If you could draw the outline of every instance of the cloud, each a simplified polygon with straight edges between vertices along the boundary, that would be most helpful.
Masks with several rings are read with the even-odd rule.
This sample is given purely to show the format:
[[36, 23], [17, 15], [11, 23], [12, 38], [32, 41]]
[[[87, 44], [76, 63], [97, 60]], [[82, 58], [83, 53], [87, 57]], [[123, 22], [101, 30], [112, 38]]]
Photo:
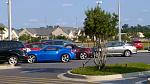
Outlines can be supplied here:
[[27, 21], [32, 22], [38, 22], [38, 20], [36, 19], [30, 19]]
[[137, 18], [137, 21], [142, 22], [143, 20], [143, 18]]
[[65, 3], [61, 5], [63, 6], [61, 7], [70, 7], [74, 5], [70, 3]]
[[127, 18], [124, 18], [124, 21], [129, 21], [131, 19]]
[[146, 13], [150, 12], [148, 9], [144, 9], [143, 11], [142, 9], [142, 12]]
[[65, 22], [59, 22], [55, 23], [55, 25], [67, 25], [69, 23]]

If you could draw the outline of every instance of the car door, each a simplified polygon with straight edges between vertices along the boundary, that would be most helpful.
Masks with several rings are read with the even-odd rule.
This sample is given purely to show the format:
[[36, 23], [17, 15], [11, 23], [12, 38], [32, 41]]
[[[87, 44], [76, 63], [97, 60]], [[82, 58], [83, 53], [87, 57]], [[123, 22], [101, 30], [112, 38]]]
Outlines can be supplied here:
[[119, 55], [121, 55], [124, 51], [125, 50], [124, 43], [122, 42], [116, 42], [114, 45], [113, 51], [114, 49], [113, 53], [114, 51], [114, 54]]
[[113, 51], [114, 47], [113, 42], [108, 42], [107, 45], [107, 52], [108, 50], [107, 54], [109, 55], [113, 54]]
[[57, 59], [58, 49], [57, 47], [53, 47], [50, 46], [46, 47], [46, 48], [42, 50], [41, 56], [41, 60], [56, 60]]
[[8, 44], [10, 43], [4, 42], [0, 42], [0, 61], [6, 61], [6, 59], [8, 55], [8, 49], [9, 51], [8, 47]]

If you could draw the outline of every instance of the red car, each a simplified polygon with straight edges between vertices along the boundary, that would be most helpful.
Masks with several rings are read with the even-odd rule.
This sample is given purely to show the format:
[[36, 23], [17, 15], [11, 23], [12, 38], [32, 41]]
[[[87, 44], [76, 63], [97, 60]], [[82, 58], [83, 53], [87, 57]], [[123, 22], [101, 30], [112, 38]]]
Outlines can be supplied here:
[[87, 48], [78, 46], [74, 44], [68, 44], [64, 46], [67, 48], [71, 48], [72, 49], [72, 53], [73, 51], [76, 55], [76, 58], [79, 59], [83, 60], [89, 57], [92, 57], [93, 55], [92, 48]]
[[30, 50], [39, 50], [44, 47], [48, 45], [48, 43], [44, 42], [32, 42], [34, 43], [29, 43], [24, 45], [28, 48], [30, 48]]
[[133, 45], [138, 49], [143, 49], [143, 43], [142, 45], [141, 41], [133, 41]]

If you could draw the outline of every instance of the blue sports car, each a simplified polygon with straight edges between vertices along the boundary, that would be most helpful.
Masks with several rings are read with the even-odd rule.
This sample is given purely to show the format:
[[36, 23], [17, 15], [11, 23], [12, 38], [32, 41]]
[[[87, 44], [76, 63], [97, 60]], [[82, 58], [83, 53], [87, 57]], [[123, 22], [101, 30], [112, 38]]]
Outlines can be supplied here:
[[45, 61], [58, 61], [65, 62], [69, 62], [70, 59], [75, 59], [75, 54], [70, 50], [72, 49], [62, 47], [60, 46], [47, 46], [42, 49], [37, 51], [31, 51], [26, 54], [29, 56], [28, 61], [30, 63], [38, 62]]

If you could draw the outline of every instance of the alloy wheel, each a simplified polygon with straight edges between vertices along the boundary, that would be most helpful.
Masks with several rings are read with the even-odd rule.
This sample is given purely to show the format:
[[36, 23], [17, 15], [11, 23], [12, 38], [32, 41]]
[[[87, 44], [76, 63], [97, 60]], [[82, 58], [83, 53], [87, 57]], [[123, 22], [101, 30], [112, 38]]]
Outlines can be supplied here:
[[15, 56], [11, 56], [8, 61], [9, 64], [15, 66], [18, 62], [18, 58]]
[[36, 56], [32, 55], [30, 55], [28, 59], [29, 64], [30, 63], [34, 63], [36, 60]]
[[68, 54], [64, 54], [63, 56], [62, 54], [61, 61], [64, 62], [69, 62], [69, 55]]

